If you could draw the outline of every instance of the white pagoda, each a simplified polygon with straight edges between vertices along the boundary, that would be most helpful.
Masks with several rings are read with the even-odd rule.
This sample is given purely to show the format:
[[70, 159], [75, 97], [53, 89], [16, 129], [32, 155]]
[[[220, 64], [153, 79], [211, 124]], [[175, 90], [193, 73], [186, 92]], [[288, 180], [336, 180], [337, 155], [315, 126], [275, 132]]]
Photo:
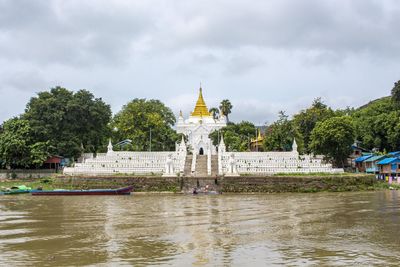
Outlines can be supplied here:
[[190, 115], [188, 119], [184, 119], [182, 112], [180, 112], [176, 127], [177, 132], [186, 135], [188, 139], [188, 145], [191, 149], [193, 154], [203, 155], [207, 155], [211, 153], [213, 155], [217, 154], [216, 147], [212, 143], [211, 139], [209, 138], [209, 134], [214, 131], [222, 128], [227, 125], [226, 118], [225, 116], [221, 115], [218, 119], [214, 119], [212, 115], [209, 111], [205, 102], [203, 98], [202, 92], [202, 88], [200, 86], [198, 99], [194, 111]]

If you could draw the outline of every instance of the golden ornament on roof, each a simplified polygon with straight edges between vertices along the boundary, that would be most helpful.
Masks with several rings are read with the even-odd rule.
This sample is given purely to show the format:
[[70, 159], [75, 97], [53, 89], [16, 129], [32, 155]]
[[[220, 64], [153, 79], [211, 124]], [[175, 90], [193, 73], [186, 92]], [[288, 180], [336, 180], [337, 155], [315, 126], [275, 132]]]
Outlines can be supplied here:
[[211, 113], [209, 112], [205, 102], [203, 98], [202, 92], [202, 88], [200, 86], [198, 101], [197, 99], [196, 105], [194, 110], [191, 114], [191, 116], [201, 117], [206, 116], [211, 116]]

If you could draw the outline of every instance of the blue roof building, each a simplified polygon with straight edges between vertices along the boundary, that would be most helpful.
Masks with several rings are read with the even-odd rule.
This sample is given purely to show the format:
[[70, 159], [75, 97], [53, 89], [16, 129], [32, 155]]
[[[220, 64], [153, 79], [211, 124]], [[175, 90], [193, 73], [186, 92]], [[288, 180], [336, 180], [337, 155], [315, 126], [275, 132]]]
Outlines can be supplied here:
[[391, 175], [396, 174], [396, 175], [400, 173], [400, 158], [395, 158], [391, 157], [393, 158], [386, 158], [376, 163], [379, 167], [379, 172], [380, 174], [384, 174]]
[[387, 155], [377, 155], [373, 156], [368, 158], [369, 159], [364, 160], [365, 164], [365, 169], [366, 173], [378, 173], [379, 171], [379, 166], [376, 164], [380, 161], [388, 157]]
[[355, 163], [356, 171], [359, 172], [365, 172], [365, 165], [364, 161], [368, 159], [374, 155], [371, 154], [366, 154], [368, 155], [364, 155], [355, 159]]
[[364, 162], [366, 160], [372, 157], [374, 155], [364, 155], [366, 156], [362, 156], [355, 159], [355, 162], [358, 163]]
[[390, 152], [387, 154], [393, 157], [399, 157], [400, 155], [400, 151], [396, 151], [392, 152]]

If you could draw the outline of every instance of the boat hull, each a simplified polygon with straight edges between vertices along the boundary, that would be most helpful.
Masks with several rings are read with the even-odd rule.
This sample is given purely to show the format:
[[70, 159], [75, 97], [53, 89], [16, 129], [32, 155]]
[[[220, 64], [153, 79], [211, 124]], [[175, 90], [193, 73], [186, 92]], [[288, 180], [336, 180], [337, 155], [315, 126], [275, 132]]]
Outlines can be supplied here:
[[201, 192], [201, 191], [199, 192], [194, 193], [196, 192], [191, 193], [194, 195], [218, 195], [222, 193], [215, 191]]
[[50, 196], [63, 195], [61, 196], [72, 195], [76, 196], [79, 195], [129, 195], [132, 191], [134, 186], [130, 186], [128, 187], [116, 189], [104, 189], [82, 190], [64, 190], [44, 191], [36, 190], [38, 191], [32, 191], [31, 194], [35, 196]]
[[32, 191], [30, 190], [17, 190], [13, 191], [6, 191], [1, 193], [4, 195], [9, 195], [20, 194], [24, 194], [29, 193]]

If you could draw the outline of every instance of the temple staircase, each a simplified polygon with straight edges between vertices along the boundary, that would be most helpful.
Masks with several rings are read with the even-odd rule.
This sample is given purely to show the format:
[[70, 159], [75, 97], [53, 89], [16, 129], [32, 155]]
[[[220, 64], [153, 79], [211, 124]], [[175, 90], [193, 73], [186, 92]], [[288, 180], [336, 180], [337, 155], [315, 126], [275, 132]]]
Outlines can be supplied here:
[[185, 160], [184, 173], [183, 171], [184, 176], [189, 177], [189, 176], [202, 177], [216, 177], [218, 174], [218, 159], [217, 155], [212, 155], [211, 158], [211, 175], [208, 175], [207, 164], [208, 155], [196, 155], [195, 170], [192, 174], [193, 155], [187, 155]]
[[204, 177], [208, 176], [207, 173], [207, 155], [197, 155], [196, 165], [195, 174], [196, 177]]
[[[208, 155], [187, 155], [186, 157], [184, 171], [185, 181], [184, 185], [182, 189], [183, 192], [192, 192], [194, 187], [195, 188], [203, 189], [207, 186], [210, 191], [221, 191], [220, 186], [217, 181], [218, 167], [218, 158], [215, 154], [211, 156], [211, 175], [208, 175], [207, 169], [207, 165]], [[192, 174], [192, 164], [195, 164], [194, 172]]]
[[191, 172], [192, 162], [193, 155], [187, 155], [185, 161], [184, 172], [184, 176], [191, 176]]

